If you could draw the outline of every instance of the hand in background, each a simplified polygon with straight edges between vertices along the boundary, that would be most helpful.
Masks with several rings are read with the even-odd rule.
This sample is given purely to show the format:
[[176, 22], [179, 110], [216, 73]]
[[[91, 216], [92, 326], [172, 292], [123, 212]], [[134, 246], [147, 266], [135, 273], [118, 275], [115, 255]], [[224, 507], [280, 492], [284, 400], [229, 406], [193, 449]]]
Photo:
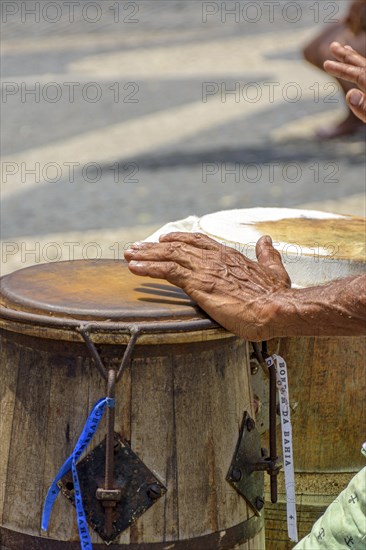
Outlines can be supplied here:
[[366, 123], [366, 58], [359, 54], [349, 46], [343, 46], [337, 42], [333, 42], [330, 47], [332, 53], [338, 61], [331, 61], [329, 60], [324, 63], [324, 69], [331, 75], [355, 83], [361, 89], [351, 89], [346, 96], [346, 100], [349, 107], [356, 116], [361, 120]]

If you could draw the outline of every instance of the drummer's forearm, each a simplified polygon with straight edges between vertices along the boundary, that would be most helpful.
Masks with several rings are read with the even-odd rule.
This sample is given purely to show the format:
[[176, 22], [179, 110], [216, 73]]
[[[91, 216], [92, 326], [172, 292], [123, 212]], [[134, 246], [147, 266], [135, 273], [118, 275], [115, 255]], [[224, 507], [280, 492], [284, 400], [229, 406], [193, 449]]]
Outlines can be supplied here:
[[301, 289], [290, 289], [278, 294], [274, 304], [273, 315], [274, 332], [279, 336], [354, 336], [366, 334], [366, 275], [362, 275], [338, 280], [328, 284], [316, 287]]

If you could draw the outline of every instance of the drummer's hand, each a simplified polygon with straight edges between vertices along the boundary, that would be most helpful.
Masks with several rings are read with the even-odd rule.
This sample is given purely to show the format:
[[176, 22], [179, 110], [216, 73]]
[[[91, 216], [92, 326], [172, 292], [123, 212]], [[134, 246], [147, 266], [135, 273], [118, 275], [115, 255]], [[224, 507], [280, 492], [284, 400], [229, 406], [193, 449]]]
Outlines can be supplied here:
[[181, 288], [204, 310], [215, 320], [231, 332], [251, 341], [267, 339], [274, 336], [273, 329], [276, 313], [275, 296], [290, 287], [290, 280], [283, 266], [279, 252], [273, 248], [271, 237], [263, 236], [258, 242], [256, 248], [257, 262], [252, 261], [230, 247], [222, 245], [202, 234], [180, 233], [171, 233], [160, 237], [160, 243], [136, 243], [124, 253], [133, 274], [165, 279]]
[[351, 46], [343, 46], [337, 42], [333, 42], [330, 47], [332, 53], [338, 61], [332, 61], [328, 60], [324, 64], [325, 71], [334, 76], [357, 84], [360, 89], [353, 89], [348, 92], [346, 98], [348, 106], [356, 116], [366, 123], [366, 58], [351, 48]]

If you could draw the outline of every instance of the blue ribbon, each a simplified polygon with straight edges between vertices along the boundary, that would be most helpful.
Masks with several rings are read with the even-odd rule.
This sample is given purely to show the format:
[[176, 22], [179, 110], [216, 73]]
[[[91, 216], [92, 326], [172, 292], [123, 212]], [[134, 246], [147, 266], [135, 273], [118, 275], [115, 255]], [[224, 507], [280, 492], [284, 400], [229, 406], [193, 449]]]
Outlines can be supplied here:
[[89, 415], [82, 432], [78, 440], [72, 453], [60, 469], [53, 481], [48, 491], [45, 501], [42, 517], [41, 529], [47, 531], [53, 505], [60, 491], [60, 489], [57, 484], [63, 476], [71, 470], [74, 486], [75, 501], [76, 511], [81, 548], [87, 550], [92, 550], [92, 546], [88, 530], [86, 518], [83, 506], [79, 480], [77, 472], [76, 463], [92, 439], [104, 414], [106, 406], [114, 408], [115, 404], [115, 400], [107, 397], [97, 401]]

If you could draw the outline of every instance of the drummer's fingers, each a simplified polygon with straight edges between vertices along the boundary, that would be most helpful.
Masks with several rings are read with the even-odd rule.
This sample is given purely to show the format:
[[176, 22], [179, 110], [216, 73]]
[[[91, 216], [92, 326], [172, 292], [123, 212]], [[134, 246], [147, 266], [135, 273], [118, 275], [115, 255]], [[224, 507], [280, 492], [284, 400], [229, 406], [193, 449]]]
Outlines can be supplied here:
[[163, 262], [141, 261], [133, 261], [135, 260], [129, 262], [128, 267], [133, 274], [141, 276], [148, 276], [154, 278], [164, 279], [173, 284], [179, 287], [184, 288], [185, 285], [189, 280], [191, 276], [191, 272], [187, 269], [174, 262]]
[[[179, 244], [184, 243], [189, 246], [190, 255], [194, 258], [200, 259], [203, 263], [199, 263], [195, 260], [188, 266], [195, 270], [199, 270], [203, 268], [208, 269], [216, 269], [218, 264], [229, 263], [236, 265], [240, 265], [243, 261], [243, 255], [224, 243], [220, 243], [204, 234], [198, 233], [182, 233], [177, 232], [160, 236], [160, 243], [170, 243], [179, 249]], [[199, 251], [199, 254], [194, 254], [194, 250]], [[180, 261], [180, 257], [175, 261]]]
[[156, 262], [165, 261], [173, 261], [188, 269], [201, 269], [208, 265], [213, 259], [209, 258], [212, 252], [205, 249], [200, 249], [182, 242], [172, 241], [174, 242], [146, 243], [136, 243], [125, 251], [125, 257], [127, 261], [135, 260], [140, 261], [152, 261]]
[[289, 276], [286, 271], [283, 265], [280, 253], [273, 247], [272, 240], [270, 236], [262, 236], [258, 241], [256, 245], [256, 254], [258, 261], [260, 265], [267, 268], [271, 270], [275, 276], [287, 286], [291, 286], [291, 282]]
[[217, 250], [220, 248], [220, 244], [216, 241], [206, 235], [199, 233], [177, 232], [173, 232], [168, 234], [162, 235], [159, 240], [162, 242], [174, 242], [174, 241], [186, 243], [196, 247], [211, 250]]

